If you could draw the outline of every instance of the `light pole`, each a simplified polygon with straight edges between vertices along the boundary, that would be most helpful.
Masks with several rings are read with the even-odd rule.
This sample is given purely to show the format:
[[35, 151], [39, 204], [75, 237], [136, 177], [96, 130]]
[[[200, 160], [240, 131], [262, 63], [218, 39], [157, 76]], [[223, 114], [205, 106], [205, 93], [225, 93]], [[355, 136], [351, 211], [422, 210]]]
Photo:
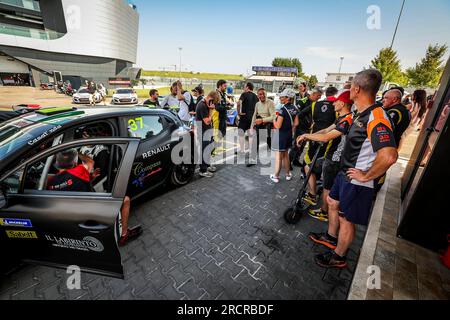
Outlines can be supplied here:
[[403, 11], [405, 3], [405, 0], [403, 0], [402, 5], [399, 16], [397, 22], [396, 26], [392, 40], [390, 48], [391, 50], [393, 47], [393, 45], [395, 40], [399, 25], [400, 21]]
[[343, 56], [341, 57], [340, 58], [340, 62], [339, 71], [338, 72], [340, 76], [341, 71], [344, 58]]
[[180, 61], [179, 70], [179, 77], [181, 81], [182, 64], [182, 49], [184, 48], [180, 47], [178, 48], [179, 50]]

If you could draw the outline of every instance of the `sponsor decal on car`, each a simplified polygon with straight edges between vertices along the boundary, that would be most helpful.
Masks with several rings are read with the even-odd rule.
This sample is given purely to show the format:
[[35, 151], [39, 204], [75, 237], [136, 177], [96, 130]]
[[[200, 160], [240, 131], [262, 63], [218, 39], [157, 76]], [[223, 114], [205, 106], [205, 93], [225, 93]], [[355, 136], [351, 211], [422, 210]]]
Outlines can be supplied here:
[[170, 150], [171, 147], [169, 142], [169, 144], [163, 145], [165, 146], [158, 147], [147, 152], [143, 154], [142, 155], [143, 159], [149, 158], [158, 154], [162, 152]]
[[6, 230], [6, 236], [7, 234], [8, 238], [15, 239], [36, 239], [38, 238], [35, 231], [22, 231], [10, 230]]
[[162, 162], [157, 162], [153, 164], [146, 166], [141, 162], [139, 162], [134, 166], [133, 171], [133, 175], [137, 178], [132, 181], [132, 184], [136, 186], [137, 187], [143, 187], [146, 179], [159, 172], [162, 170], [161, 163]]
[[68, 238], [49, 235], [45, 235], [46, 240], [52, 243], [52, 246], [61, 248], [79, 250], [83, 251], [87, 251], [102, 252], [104, 248], [103, 244], [97, 239], [91, 236], [87, 236], [82, 239], [74, 239]]
[[33, 145], [45, 138], [49, 135], [53, 133], [63, 127], [60, 125], [58, 125], [48, 130], [39, 136], [28, 142], [28, 145], [32, 146]]
[[0, 218], [0, 226], [17, 227], [31, 228], [32, 226], [31, 220], [27, 219], [23, 219], [5, 218]]

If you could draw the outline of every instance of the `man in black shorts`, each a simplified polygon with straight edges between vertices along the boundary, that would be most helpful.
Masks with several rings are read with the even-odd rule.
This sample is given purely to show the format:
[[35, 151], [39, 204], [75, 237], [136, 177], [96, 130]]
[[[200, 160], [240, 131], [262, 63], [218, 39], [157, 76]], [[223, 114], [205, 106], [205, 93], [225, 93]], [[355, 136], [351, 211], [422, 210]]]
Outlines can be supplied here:
[[254, 88], [252, 83], [248, 82], [244, 88], [244, 93], [242, 93], [237, 104], [237, 110], [239, 118], [239, 123], [238, 127], [239, 131], [239, 142], [240, 148], [239, 150], [241, 154], [245, 154], [245, 135], [247, 131], [251, 129], [251, 126], [256, 104], [259, 101], [257, 95], [253, 92]]
[[[330, 143], [329, 149], [324, 160], [322, 169], [323, 183], [322, 205], [321, 207], [309, 209], [308, 213], [311, 217], [323, 221], [333, 220], [329, 223], [339, 224], [339, 219], [338, 215], [329, 217], [327, 199], [336, 177], [340, 169], [341, 154], [345, 145], [345, 137], [352, 123], [352, 113], [350, 112], [353, 102], [350, 98], [350, 92], [347, 90], [340, 94], [334, 104], [336, 113], [337, 111], [339, 116], [335, 123], [329, 127], [314, 134], [307, 134], [300, 136], [297, 140], [297, 144], [307, 140], [324, 143]], [[320, 240], [321, 235], [317, 236]]]
[[[78, 153], [77, 149], [71, 149], [60, 152], [56, 156], [55, 168], [60, 171], [47, 183], [47, 190], [58, 191], [87, 192], [94, 192], [91, 181], [95, 179], [94, 170], [95, 164], [93, 160], [87, 156]], [[135, 239], [142, 234], [142, 230], [141, 226], [136, 226], [132, 228], [128, 228], [128, 224], [130, 209], [130, 197], [125, 197], [122, 206], [118, 223], [121, 227], [120, 232], [119, 246], [123, 246], [130, 241]], [[78, 164], [78, 159], [82, 160], [82, 164]]]
[[[328, 128], [336, 122], [336, 113], [334, 105], [338, 91], [335, 87], [328, 87], [326, 90], [326, 100], [311, 103], [311, 105], [302, 110], [299, 115], [299, 119], [310, 117], [312, 121], [310, 133], [315, 133]], [[319, 145], [317, 144], [307, 143], [306, 152], [304, 160], [305, 164], [305, 172], [307, 175], [310, 169], [312, 171], [310, 178], [308, 182], [309, 192], [304, 198], [305, 202], [312, 206], [316, 206], [318, 201], [317, 190], [317, 177], [321, 175], [323, 159], [331, 146], [331, 142], [324, 145], [319, 153], [318, 158], [320, 160], [316, 162], [316, 165], [313, 169], [310, 165]]]
[[330, 239], [330, 242], [338, 240], [335, 249], [315, 256], [315, 261], [319, 266], [327, 268], [343, 268], [347, 267], [346, 256], [348, 249], [353, 241], [355, 233], [355, 224], [364, 225], [368, 224], [375, 192], [375, 179], [381, 176], [397, 161], [398, 155], [392, 125], [386, 112], [376, 102], [376, 95], [382, 83], [382, 75], [378, 70], [368, 69], [357, 74], [354, 79], [350, 91], [350, 99], [354, 101], [357, 113], [353, 116], [353, 122], [348, 131], [341, 161], [341, 169], [336, 178], [328, 199], [329, 210], [330, 214], [339, 215], [339, 230], [330, 230], [331, 225], [329, 225], [328, 235], [338, 234], [337, 239]]

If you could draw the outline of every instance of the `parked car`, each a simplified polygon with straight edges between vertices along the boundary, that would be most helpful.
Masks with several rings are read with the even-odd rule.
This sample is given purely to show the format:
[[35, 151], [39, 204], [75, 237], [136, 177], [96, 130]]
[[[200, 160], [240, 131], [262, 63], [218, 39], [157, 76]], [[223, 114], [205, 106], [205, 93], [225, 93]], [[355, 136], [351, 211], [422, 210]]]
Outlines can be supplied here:
[[[83, 87], [73, 94], [72, 102], [75, 104], [90, 104], [91, 94], [87, 88]], [[99, 92], [95, 92], [95, 102], [96, 104], [101, 102], [102, 101], [101, 96]]]
[[228, 110], [227, 113], [227, 124], [231, 126], [238, 126], [238, 115], [237, 110], [235, 107], [234, 109]]
[[[8, 261], [7, 253], [13, 254], [22, 261], [56, 267], [78, 266], [84, 271], [123, 278], [123, 271], [117, 243], [116, 222], [125, 195], [134, 199], [167, 183], [178, 186], [188, 184], [194, 173], [195, 165], [190, 161], [175, 164], [171, 159], [172, 150], [179, 147], [182, 154], [187, 150], [180, 143], [193, 140], [192, 131], [184, 126], [178, 117], [166, 110], [143, 108], [48, 108], [7, 121], [0, 125], [0, 242], [5, 250], [2, 256]], [[95, 192], [69, 192], [47, 187], [54, 180], [59, 168], [55, 161], [62, 152], [75, 148], [80, 154], [83, 149], [98, 149], [107, 152], [99, 172], [105, 175], [93, 184]]]
[[136, 91], [131, 88], [120, 88], [115, 91], [115, 92], [112, 97], [112, 99], [111, 103], [116, 105], [127, 104], [138, 104], [138, 96], [136, 92]]

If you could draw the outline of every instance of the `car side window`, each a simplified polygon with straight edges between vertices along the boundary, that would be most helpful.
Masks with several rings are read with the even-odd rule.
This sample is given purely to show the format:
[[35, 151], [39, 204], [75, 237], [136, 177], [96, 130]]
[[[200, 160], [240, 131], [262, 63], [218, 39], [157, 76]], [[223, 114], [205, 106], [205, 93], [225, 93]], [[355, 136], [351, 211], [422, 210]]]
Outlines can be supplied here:
[[74, 140], [93, 138], [104, 137], [112, 137], [113, 135], [113, 130], [110, 124], [106, 122], [95, 122], [97, 123], [93, 123], [77, 127], [74, 131], [74, 135], [73, 136]]
[[164, 124], [163, 120], [160, 116], [156, 115], [149, 116], [144, 116], [128, 117], [127, 119], [128, 136], [131, 137], [141, 138], [143, 140], [149, 139], [158, 135], [163, 132], [164, 128]]
[[[88, 145], [76, 148], [66, 149], [50, 156], [41, 159], [27, 166], [24, 178], [24, 190], [39, 190], [77, 192], [87, 192], [110, 193], [113, 183], [111, 180], [115, 175], [111, 174], [110, 166], [118, 165], [121, 161], [113, 161], [114, 155], [120, 155], [112, 145]], [[118, 168], [112, 168], [114, 172]]]
[[1, 182], [1, 186], [5, 193], [8, 194], [17, 194], [19, 190], [20, 184], [21, 181], [23, 176], [24, 169], [22, 166], [22, 168], [12, 174], [5, 179]]

